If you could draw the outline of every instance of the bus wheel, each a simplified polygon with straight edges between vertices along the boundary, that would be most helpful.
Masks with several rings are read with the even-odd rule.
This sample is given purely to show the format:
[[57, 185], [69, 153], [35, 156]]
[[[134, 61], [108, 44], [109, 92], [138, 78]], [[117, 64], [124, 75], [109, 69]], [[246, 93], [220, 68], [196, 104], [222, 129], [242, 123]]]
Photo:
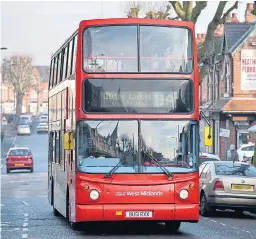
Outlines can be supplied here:
[[180, 227], [181, 223], [182, 222], [174, 221], [167, 221], [166, 223], [165, 221], [165, 226], [167, 233], [174, 233], [178, 231]]

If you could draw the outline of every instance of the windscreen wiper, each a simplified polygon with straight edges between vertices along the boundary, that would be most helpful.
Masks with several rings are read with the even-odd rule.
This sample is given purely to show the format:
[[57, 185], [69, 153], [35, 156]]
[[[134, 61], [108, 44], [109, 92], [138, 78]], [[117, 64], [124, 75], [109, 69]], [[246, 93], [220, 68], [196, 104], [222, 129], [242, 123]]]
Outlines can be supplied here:
[[166, 169], [160, 162], [159, 163], [157, 159], [156, 159], [151, 155], [150, 155], [144, 148], [143, 153], [159, 165], [159, 166], [162, 170], [168, 177], [169, 178], [173, 178], [173, 174]]
[[124, 160], [129, 156], [135, 152], [131, 151], [130, 152], [123, 156], [117, 164], [106, 174], [105, 175], [104, 177], [107, 178], [111, 177], [115, 172], [122, 164], [123, 160]]

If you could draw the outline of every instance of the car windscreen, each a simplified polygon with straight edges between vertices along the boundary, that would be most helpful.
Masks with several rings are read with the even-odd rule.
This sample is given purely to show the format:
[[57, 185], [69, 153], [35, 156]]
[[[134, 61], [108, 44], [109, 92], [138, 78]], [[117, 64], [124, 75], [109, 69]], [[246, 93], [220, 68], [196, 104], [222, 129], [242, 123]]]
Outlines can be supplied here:
[[9, 155], [12, 156], [28, 156], [29, 155], [29, 151], [25, 149], [14, 149], [16, 150], [11, 150]]
[[234, 176], [243, 176], [252, 177], [256, 177], [256, 167], [252, 165], [248, 164], [234, 163], [216, 163], [215, 165], [215, 169], [216, 175], [227, 176], [231, 175]]
[[218, 159], [211, 157], [213, 158], [209, 157], [200, 157], [200, 164], [205, 163], [203, 162], [214, 161], [220, 161]]

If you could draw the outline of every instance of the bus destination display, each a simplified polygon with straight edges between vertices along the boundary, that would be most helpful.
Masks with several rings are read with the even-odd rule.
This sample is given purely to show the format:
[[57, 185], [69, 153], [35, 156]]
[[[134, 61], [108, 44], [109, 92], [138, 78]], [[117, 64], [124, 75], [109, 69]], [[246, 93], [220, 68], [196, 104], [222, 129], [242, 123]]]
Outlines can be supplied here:
[[175, 108], [175, 105], [177, 97], [177, 92], [140, 92], [132, 91], [134, 92], [129, 91], [130, 92], [126, 91], [122, 92], [102, 92], [101, 95], [101, 103], [102, 107], [107, 107], [105, 108], [112, 107], [144, 107], [148, 108], [155, 107], [165, 107], [169, 109], [171, 109]]

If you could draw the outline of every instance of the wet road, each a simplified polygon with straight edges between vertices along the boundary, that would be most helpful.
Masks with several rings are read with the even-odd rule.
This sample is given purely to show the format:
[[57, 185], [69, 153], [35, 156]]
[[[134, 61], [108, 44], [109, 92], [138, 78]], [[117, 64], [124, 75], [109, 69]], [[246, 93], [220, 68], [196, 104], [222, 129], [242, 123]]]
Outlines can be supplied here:
[[177, 234], [169, 235], [165, 234], [163, 224], [103, 224], [96, 224], [88, 231], [84, 230], [80, 231], [73, 231], [63, 217], [54, 217], [51, 208], [48, 203], [47, 196], [47, 135], [38, 135], [35, 133], [30, 136], [22, 137], [18, 136], [16, 144], [30, 147], [34, 155], [35, 165], [35, 169], [34, 173], [22, 172], [17, 172], [2, 175], [1, 190], [2, 188], [1, 198], [1, 215], [2, 219], [1, 224], [2, 239], [18, 239], [22, 238], [41, 239], [88, 238], [101, 238], [105, 237], [112, 238], [156, 238], [217, 239], [239, 239], [244, 238], [248, 239], [255, 238], [256, 232], [256, 216], [245, 214], [242, 218], [237, 217], [233, 212], [219, 212], [210, 218], [201, 218], [199, 224], [182, 223], [180, 230]]

